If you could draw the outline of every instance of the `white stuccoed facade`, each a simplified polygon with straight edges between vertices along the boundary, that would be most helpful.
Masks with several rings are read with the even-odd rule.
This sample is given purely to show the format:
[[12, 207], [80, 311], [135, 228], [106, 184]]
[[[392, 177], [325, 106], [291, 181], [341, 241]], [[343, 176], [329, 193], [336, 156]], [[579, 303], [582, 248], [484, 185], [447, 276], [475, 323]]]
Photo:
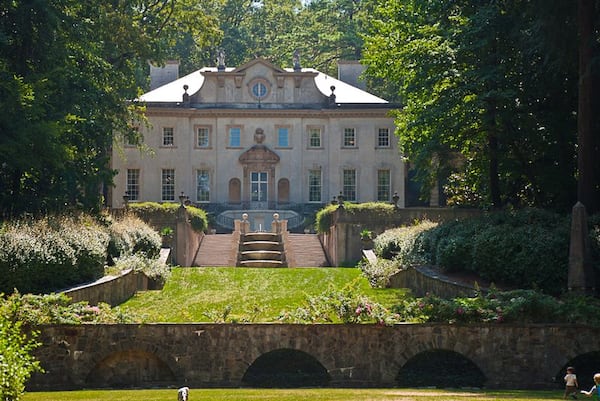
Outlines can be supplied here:
[[398, 206], [404, 207], [405, 169], [394, 134], [394, 123], [388, 112], [395, 106], [382, 99], [313, 69], [299, 67], [283, 69], [259, 58], [237, 68], [215, 67], [201, 69], [157, 88], [141, 96], [140, 101], [145, 102], [150, 126], [139, 128], [152, 154], [141, 152], [136, 146], [116, 145], [112, 157], [112, 167], [118, 171], [111, 197], [111, 207], [123, 207], [126, 192], [130, 201], [178, 201], [182, 192], [192, 203], [209, 208], [218, 204], [220, 209], [285, 209], [297, 205], [323, 205], [343, 193], [345, 200], [359, 202], [382, 200], [390, 203], [395, 192], [399, 195]]

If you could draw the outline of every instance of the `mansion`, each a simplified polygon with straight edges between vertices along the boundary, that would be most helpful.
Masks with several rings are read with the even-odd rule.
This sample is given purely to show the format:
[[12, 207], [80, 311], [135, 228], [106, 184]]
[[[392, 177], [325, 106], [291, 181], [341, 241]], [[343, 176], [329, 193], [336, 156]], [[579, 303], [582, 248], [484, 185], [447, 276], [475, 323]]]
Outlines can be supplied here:
[[342, 195], [344, 200], [354, 202], [384, 201], [391, 202], [396, 192], [399, 208], [404, 206], [405, 167], [394, 134], [394, 122], [389, 110], [398, 107], [355, 86], [310, 68], [302, 68], [296, 56], [293, 68], [280, 68], [260, 57], [236, 68], [226, 67], [221, 57], [217, 67], [203, 68], [180, 78], [168, 63], [163, 69], [154, 68], [154, 88], [139, 98], [145, 105], [149, 124], [139, 128], [149, 152], [127, 144], [114, 147], [111, 167], [118, 172], [110, 197], [111, 207], [123, 207], [126, 201], [178, 202], [184, 197], [192, 203], [209, 211], [244, 210], [314, 210]]

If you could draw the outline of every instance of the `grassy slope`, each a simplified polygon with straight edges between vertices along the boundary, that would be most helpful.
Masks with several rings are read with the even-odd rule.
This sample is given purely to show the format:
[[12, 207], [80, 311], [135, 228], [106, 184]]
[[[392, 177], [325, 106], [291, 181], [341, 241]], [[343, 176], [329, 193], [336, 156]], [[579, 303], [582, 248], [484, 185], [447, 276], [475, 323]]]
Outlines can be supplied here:
[[[562, 391], [462, 391], [396, 389], [229, 389], [190, 389], [190, 399], [194, 401], [221, 401], [225, 400], [246, 401], [267, 401], [271, 400], [284, 401], [298, 401], [302, 400], [319, 401], [423, 401], [444, 400], [487, 401], [502, 400], [525, 401], [542, 401], [562, 398]], [[23, 401], [119, 401], [166, 401], [176, 399], [176, 389], [168, 390], [122, 390], [100, 391], [46, 392], [24, 394]]]
[[390, 306], [401, 296], [405, 294], [404, 289], [372, 289], [358, 268], [304, 268], [300, 269], [236, 268], [174, 268], [171, 276], [163, 289], [159, 291], [140, 292], [121, 306], [125, 310], [141, 315], [148, 322], [216, 322], [227, 306], [231, 307], [229, 320], [233, 319], [257, 322], [274, 322], [283, 310], [291, 311], [302, 305], [308, 295], [319, 295], [328, 289], [330, 285], [340, 289], [357, 279], [359, 291], [375, 302]]

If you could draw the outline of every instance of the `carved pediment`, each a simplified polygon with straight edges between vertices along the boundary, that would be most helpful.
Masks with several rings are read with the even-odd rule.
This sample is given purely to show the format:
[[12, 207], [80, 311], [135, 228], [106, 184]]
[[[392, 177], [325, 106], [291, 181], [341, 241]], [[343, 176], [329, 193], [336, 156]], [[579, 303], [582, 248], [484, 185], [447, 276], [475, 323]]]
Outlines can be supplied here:
[[239, 158], [240, 163], [245, 164], [276, 164], [280, 162], [280, 157], [266, 146], [262, 144], [256, 144], [248, 150], [242, 154]]

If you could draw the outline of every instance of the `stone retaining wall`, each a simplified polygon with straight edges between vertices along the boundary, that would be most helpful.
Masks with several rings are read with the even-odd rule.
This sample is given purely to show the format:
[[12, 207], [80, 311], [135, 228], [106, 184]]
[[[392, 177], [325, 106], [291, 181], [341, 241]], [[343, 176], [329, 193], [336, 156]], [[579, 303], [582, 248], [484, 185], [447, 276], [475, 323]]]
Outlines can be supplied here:
[[42, 345], [35, 353], [47, 373], [35, 373], [29, 384], [29, 390], [50, 390], [101, 387], [161, 387], [187, 385], [191, 387], [241, 387], [245, 372], [260, 356], [275, 350], [295, 350], [309, 355], [324, 367], [331, 377], [330, 386], [365, 386], [394, 387], [396, 377], [405, 364], [420, 353], [433, 350], [447, 350], [461, 355], [474, 363], [484, 374], [487, 388], [519, 388], [556, 389], [563, 385], [552, 381], [574, 357], [600, 351], [600, 329], [585, 326], [481, 324], [465, 325], [423, 324], [403, 324], [390, 327], [364, 325], [212, 324], [133, 324], [129, 325], [111, 325], [47, 326], [39, 327]]

